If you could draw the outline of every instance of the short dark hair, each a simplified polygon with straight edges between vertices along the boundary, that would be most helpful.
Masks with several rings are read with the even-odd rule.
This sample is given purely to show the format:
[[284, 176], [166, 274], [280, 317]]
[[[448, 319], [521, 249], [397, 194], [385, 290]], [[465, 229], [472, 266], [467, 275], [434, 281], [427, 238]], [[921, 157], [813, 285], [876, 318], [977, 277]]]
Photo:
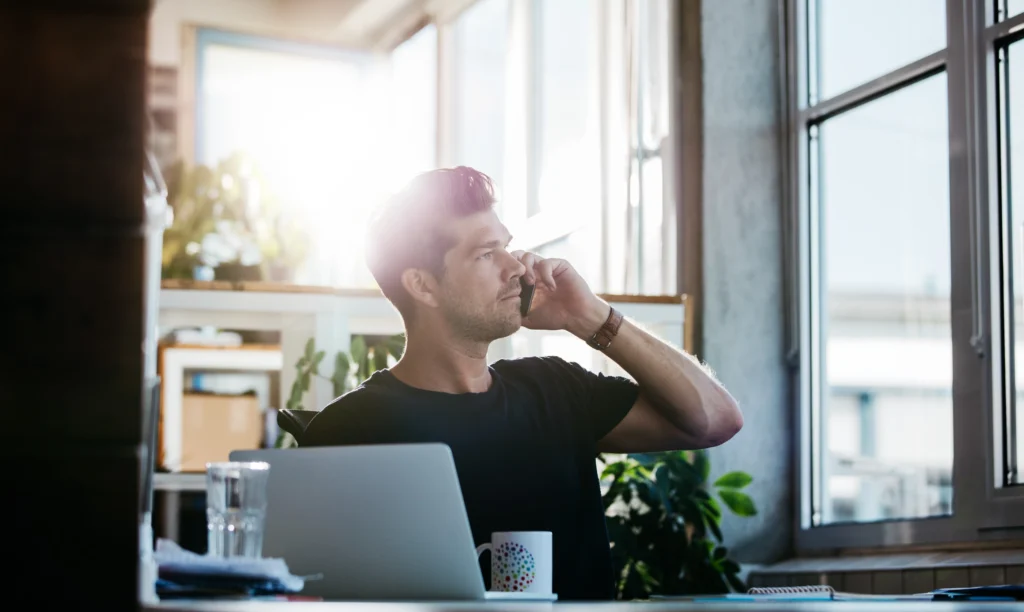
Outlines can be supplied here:
[[367, 264], [381, 290], [403, 316], [411, 315], [412, 301], [401, 282], [401, 273], [410, 268], [426, 269], [440, 279], [444, 274], [444, 256], [454, 245], [454, 239], [444, 231], [449, 220], [491, 209], [496, 201], [492, 180], [485, 174], [468, 167], [459, 166], [432, 170], [418, 175], [402, 190], [377, 209], [370, 219], [367, 246]]

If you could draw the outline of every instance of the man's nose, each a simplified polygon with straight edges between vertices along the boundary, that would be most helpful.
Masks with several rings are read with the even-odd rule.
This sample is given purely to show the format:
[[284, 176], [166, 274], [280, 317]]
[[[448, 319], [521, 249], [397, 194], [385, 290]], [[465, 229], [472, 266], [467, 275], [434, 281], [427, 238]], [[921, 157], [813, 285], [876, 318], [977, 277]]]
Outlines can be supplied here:
[[509, 277], [516, 277], [523, 276], [526, 271], [525, 265], [518, 259], [509, 253], [508, 256], [511, 265], [507, 269], [509, 272]]

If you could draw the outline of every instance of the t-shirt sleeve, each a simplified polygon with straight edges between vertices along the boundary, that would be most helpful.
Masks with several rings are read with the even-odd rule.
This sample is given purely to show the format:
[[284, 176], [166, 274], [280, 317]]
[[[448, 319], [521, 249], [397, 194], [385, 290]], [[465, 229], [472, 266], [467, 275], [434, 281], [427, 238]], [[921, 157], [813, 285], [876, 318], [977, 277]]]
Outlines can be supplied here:
[[639, 395], [639, 386], [633, 381], [624, 377], [591, 372], [574, 362], [569, 362], [557, 357], [547, 357], [560, 372], [568, 377], [570, 383], [582, 397], [581, 410], [595, 442], [603, 438], [617, 426], [632, 408]]

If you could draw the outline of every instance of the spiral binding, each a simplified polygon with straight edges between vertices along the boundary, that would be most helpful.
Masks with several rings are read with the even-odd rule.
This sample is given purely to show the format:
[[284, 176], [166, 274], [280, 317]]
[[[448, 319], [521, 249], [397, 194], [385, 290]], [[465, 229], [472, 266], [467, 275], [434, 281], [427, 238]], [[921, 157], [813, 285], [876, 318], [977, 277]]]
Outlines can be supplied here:
[[804, 586], [766, 587], [756, 587], [748, 589], [748, 594], [757, 595], [778, 595], [808, 593], [822, 593], [835, 594], [835, 590], [830, 585], [808, 585]]

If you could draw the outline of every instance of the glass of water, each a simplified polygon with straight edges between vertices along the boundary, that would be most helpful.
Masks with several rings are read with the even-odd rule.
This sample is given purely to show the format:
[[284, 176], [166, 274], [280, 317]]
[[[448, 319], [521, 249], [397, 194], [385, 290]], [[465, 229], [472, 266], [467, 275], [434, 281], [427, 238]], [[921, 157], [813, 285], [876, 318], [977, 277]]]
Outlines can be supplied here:
[[261, 557], [267, 499], [267, 485], [270, 465], [265, 462], [216, 462], [206, 464], [208, 543], [208, 554], [217, 557]]

